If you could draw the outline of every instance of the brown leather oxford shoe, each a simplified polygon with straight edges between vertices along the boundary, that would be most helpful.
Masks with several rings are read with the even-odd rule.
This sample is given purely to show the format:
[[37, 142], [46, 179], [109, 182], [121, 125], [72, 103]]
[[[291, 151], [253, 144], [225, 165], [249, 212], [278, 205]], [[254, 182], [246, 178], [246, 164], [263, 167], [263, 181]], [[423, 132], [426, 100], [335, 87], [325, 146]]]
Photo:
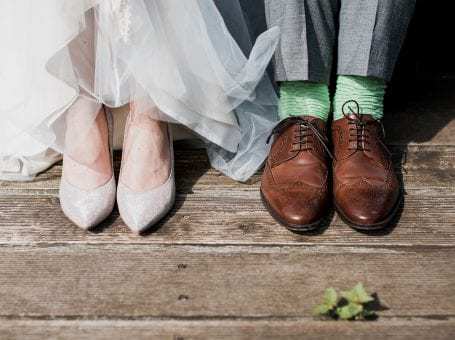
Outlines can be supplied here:
[[316, 229], [327, 213], [330, 205], [328, 182], [329, 165], [328, 161], [329, 151], [327, 146], [326, 125], [321, 119], [308, 116], [286, 118], [274, 130], [275, 139], [262, 177], [261, 188], [261, 196], [266, 207], [273, 217], [281, 224], [293, 231], [306, 231]]
[[399, 181], [394, 171], [390, 153], [384, 142], [384, 130], [382, 124], [371, 116], [351, 112], [341, 119], [332, 122], [332, 140], [334, 148], [333, 177], [334, 202], [337, 211], [343, 220], [355, 229], [366, 230], [372, 230], [384, 228], [392, 221], [398, 209], [401, 199], [401, 193]]

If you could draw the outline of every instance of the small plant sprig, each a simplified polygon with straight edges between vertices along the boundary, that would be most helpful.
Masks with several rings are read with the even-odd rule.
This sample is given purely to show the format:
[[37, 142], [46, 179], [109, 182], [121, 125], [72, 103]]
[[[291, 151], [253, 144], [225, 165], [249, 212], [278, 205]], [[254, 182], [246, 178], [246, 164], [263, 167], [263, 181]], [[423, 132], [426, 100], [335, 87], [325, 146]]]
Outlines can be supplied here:
[[337, 292], [334, 288], [326, 288], [323, 298], [322, 304], [315, 307], [313, 313], [316, 316], [328, 317], [337, 320], [371, 320], [377, 318], [376, 309], [375, 305], [378, 305], [377, 297], [372, 296], [367, 293], [362, 283], [358, 283], [355, 287], [348, 291], [342, 291], [339, 296]]

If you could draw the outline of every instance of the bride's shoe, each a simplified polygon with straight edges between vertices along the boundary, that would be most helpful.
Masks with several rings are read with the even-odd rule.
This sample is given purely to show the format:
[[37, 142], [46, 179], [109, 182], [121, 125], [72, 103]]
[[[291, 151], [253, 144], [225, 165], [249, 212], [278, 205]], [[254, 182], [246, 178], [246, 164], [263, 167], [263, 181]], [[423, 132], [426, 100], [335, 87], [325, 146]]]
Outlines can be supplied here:
[[[70, 183], [63, 174], [61, 180], [59, 194], [61, 207], [66, 216], [78, 226], [86, 230], [95, 227], [108, 217], [114, 208], [116, 193], [116, 186], [113, 168], [113, 153], [112, 149], [113, 123], [113, 119], [110, 112], [106, 112], [106, 116], [108, 125], [110, 160], [110, 166], [112, 170], [112, 174], [105, 184], [98, 186], [93, 189], [89, 188], [82, 189], [77, 186]], [[79, 167], [78, 172], [87, 171], [87, 173], [96, 171], [78, 163], [75, 159], [66, 160], [71, 162], [73, 167]]]
[[[126, 124], [122, 164], [120, 177], [117, 192], [117, 202], [121, 217], [128, 227], [134, 232], [138, 234], [155, 224], [165, 216], [173, 206], [175, 201], [175, 186], [173, 140], [169, 123], [166, 130], [168, 144], [165, 148], [164, 145], [158, 146], [151, 146], [151, 141], [146, 140], [151, 136], [151, 131], [146, 128], [134, 126], [134, 129], [140, 129], [133, 132], [133, 137], [131, 129], [134, 124], [131, 113]], [[145, 152], [150, 152], [155, 155], [156, 163], [149, 166], [146, 164], [137, 165], [137, 163], [144, 162]], [[169, 158], [162, 162], [163, 154], [164, 152], [164, 157]], [[147, 167], [148, 174], [144, 171]], [[147, 178], [147, 175], [153, 179]], [[168, 165], [166, 161], [170, 161]]]

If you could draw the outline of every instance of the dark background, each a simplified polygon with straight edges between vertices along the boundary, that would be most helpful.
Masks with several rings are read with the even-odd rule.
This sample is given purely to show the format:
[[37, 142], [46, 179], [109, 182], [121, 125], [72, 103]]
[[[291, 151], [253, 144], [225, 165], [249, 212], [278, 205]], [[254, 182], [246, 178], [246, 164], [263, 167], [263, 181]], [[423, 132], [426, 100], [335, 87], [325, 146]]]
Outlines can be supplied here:
[[446, 83], [453, 83], [455, 79], [455, 7], [452, 0], [417, 0], [415, 15], [410, 24], [408, 35], [405, 42], [389, 89], [388, 100], [389, 105], [398, 105], [406, 99], [411, 99], [422, 96]]

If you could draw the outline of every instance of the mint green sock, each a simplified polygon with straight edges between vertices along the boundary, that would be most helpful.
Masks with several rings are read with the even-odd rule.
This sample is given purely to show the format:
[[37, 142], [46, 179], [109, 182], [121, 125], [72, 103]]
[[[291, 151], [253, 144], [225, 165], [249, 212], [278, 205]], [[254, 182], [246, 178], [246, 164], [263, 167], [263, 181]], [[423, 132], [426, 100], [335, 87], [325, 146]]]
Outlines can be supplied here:
[[280, 89], [280, 106], [279, 108], [280, 118], [283, 119], [293, 116], [307, 115], [319, 118], [325, 121], [327, 121], [330, 110], [330, 103], [329, 90], [326, 84], [303, 81], [290, 81], [288, 82], [282, 82]]
[[334, 120], [340, 119], [344, 117], [342, 109], [343, 106], [347, 101], [354, 100], [359, 103], [360, 110], [360, 114], [371, 114], [376, 120], [381, 120], [383, 116], [384, 106], [384, 98], [386, 87], [386, 82], [378, 78], [357, 76], [346, 76], [340, 75], [337, 79], [337, 86], [334, 101]]

